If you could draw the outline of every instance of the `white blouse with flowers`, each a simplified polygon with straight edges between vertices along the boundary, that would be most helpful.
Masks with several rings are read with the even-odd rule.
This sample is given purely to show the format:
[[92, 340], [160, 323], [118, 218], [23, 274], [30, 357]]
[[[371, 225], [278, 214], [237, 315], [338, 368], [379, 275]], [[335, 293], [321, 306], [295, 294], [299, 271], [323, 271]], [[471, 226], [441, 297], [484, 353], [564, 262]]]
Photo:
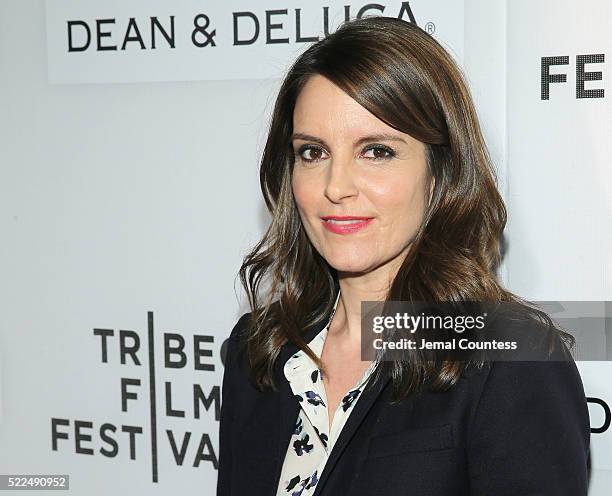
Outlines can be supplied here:
[[[375, 360], [342, 399], [335, 412], [330, 433], [326, 395], [322, 379], [322, 372], [303, 351], [300, 350], [285, 363], [284, 374], [301, 406], [289, 444], [278, 485], [277, 496], [308, 496], [313, 494], [320, 476], [334, 444], [359, 397], [362, 389], [376, 365]], [[336, 310], [340, 294], [339, 291], [327, 326], [308, 344], [313, 352], [320, 358], [329, 327]]]

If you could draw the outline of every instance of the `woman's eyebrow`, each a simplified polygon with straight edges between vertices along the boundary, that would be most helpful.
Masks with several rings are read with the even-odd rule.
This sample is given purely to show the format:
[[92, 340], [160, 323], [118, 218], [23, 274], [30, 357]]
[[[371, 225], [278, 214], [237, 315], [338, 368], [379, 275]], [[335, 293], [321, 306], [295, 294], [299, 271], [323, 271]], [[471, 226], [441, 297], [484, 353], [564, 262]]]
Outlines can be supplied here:
[[[355, 141], [354, 146], [358, 146], [366, 142], [375, 141], [398, 141], [407, 144], [407, 143], [402, 137], [392, 134], [382, 133], [375, 134], [364, 136]], [[306, 141], [311, 141], [322, 145], [327, 146], [324, 140], [315, 136], [304, 133], [297, 132], [292, 134], [291, 141], [298, 139]]]

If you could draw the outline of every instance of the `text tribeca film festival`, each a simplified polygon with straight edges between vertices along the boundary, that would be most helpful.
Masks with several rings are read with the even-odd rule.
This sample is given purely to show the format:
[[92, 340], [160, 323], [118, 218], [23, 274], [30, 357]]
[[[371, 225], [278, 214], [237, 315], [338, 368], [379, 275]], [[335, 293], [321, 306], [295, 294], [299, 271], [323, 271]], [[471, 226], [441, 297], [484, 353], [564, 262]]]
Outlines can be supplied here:
[[[194, 334], [190, 343], [182, 334], [175, 332], [155, 333], [153, 312], [147, 312], [147, 333], [132, 330], [93, 328], [92, 333], [98, 353], [94, 358], [100, 366], [111, 364], [110, 370], [116, 371], [118, 363], [127, 369], [141, 372], [116, 378], [116, 394], [118, 399], [119, 415], [129, 413], [131, 408], [144, 404], [149, 416], [142, 416], [142, 421], [148, 423], [133, 425], [110, 419], [96, 426], [93, 421], [82, 418], [51, 418], [51, 448], [55, 451], [72, 451], [79, 455], [99, 455], [115, 459], [123, 449], [128, 451], [130, 460], [139, 460], [144, 456], [150, 456], [153, 469], [152, 480], [158, 482], [158, 455], [160, 449], [171, 451], [175, 463], [180, 466], [187, 465], [196, 468], [206, 464], [218, 469], [217, 451], [211, 440], [211, 433], [177, 430], [164, 426], [164, 419], [201, 419], [206, 414], [218, 422], [220, 417], [220, 384], [210, 384], [210, 378], [215, 370], [214, 362], [219, 362], [213, 353], [214, 335]], [[163, 372], [172, 371], [193, 371], [199, 379], [191, 387], [190, 402], [178, 405], [173, 394], [173, 387], [185, 387], [185, 379], [172, 375], [173, 379], [157, 383], [161, 368]], [[155, 362], [155, 336], [162, 338], [163, 363], [159, 364]], [[225, 341], [220, 351], [223, 363], [226, 345]], [[163, 419], [158, 419], [158, 411], [163, 411]], [[192, 453], [196, 452], [187, 460], [187, 452]]]

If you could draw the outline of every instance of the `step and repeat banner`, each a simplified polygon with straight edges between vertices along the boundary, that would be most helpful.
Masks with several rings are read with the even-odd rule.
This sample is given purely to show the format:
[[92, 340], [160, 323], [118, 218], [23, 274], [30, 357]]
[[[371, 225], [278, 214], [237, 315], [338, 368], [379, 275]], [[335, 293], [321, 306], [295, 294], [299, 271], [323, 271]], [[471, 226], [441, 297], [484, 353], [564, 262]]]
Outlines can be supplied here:
[[0, 314], [0, 474], [68, 474], [72, 494], [164, 494], [176, 490], [215, 493], [218, 462], [218, 435], [224, 344], [231, 328], [248, 307], [236, 274], [243, 256], [265, 231], [269, 218], [259, 192], [258, 168], [271, 108], [283, 73], [306, 46], [330, 33], [345, 19], [370, 15], [397, 17], [418, 24], [443, 44], [463, 68], [469, 80], [509, 210], [505, 260], [500, 274], [510, 289], [532, 300], [592, 301], [600, 311], [597, 347], [604, 350], [601, 360], [578, 362], [589, 402], [592, 429], [591, 496], [607, 495], [612, 484], [612, 368], [610, 364], [612, 301], [612, 173], [609, 162], [612, 109], [608, 103], [611, 6], [606, 1], [438, 0], [367, 2], [310, 0], [252, 1], [51, 0], [32, 2], [13, 0], [0, 3], [0, 64], [4, 67], [0, 100], [3, 109], [1, 159], [2, 296], [5, 306]]

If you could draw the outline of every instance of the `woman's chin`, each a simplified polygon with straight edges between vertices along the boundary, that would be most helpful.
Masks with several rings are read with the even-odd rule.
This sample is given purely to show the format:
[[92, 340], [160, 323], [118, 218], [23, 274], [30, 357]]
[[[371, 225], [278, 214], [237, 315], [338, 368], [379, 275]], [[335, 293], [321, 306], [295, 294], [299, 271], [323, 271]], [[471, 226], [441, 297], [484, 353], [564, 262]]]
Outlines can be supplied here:
[[351, 273], [358, 274], [363, 274], [369, 272], [371, 269], [371, 265], [364, 263], [363, 260], [351, 262], [345, 259], [336, 261], [334, 260], [328, 260], [329, 265], [336, 269], [338, 273], [343, 273], [347, 274]]

